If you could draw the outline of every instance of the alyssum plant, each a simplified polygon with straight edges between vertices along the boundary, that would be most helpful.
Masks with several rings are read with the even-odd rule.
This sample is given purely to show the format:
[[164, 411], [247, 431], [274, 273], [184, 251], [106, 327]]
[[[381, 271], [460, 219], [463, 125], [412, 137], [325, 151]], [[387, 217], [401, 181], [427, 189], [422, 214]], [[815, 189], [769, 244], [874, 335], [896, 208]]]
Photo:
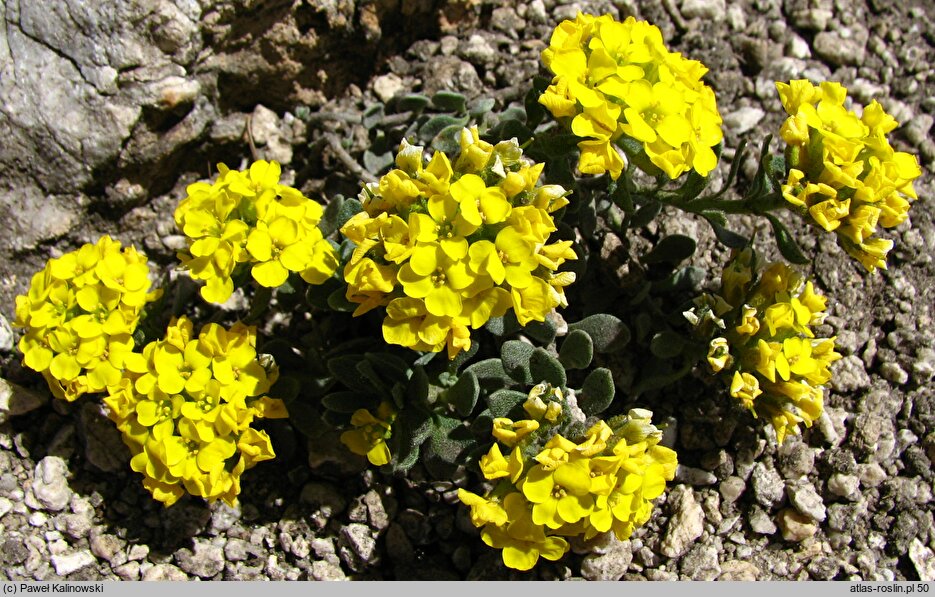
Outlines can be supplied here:
[[[703, 64], [668, 50], [657, 27], [645, 22], [582, 14], [557, 26], [541, 59], [552, 76], [534, 83], [523, 105], [496, 112], [490, 99], [468, 104], [459, 94], [409, 95], [364, 112], [374, 143], [363, 159], [380, 178], [363, 186], [358, 198], [334, 197], [324, 206], [281, 182], [279, 164], [258, 160], [242, 172], [219, 165], [216, 180], [191, 184], [174, 215], [189, 244], [177, 256], [208, 304], [220, 304], [239, 291], [253, 302], [240, 321], [221, 311], [200, 326], [153, 284], [145, 255], [108, 237], [50, 261], [15, 304], [24, 364], [42, 374], [55, 396], [72, 402], [87, 394], [101, 397], [132, 455], [130, 463], [154, 498], [170, 506], [186, 493], [236, 503], [243, 471], [275, 456], [270, 437], [254, 423], [265, 418], [284, 418], [319, 442], [326, 429], [339, 429], [346, 448], [399, 475], [419, 463], [437, 478], [450, 478], [459, 466], [474, 476], [457, 492], [486, 544], [501, 551], [504, 564], [520, 571], [563, 556], [574, 536], [587, 540], [610, 531], [623, 540], [650, 518], [654, 500], [674, 477], [676, 456], [652, 421], [651, 398], [690, 372], [722, 378], [724, 393], [771, 427], [778, 443], [818, 418], [836, 354], [833, 338], [816, 337], [828, 299], [786, 262], [762, 263], [749, 239], [727, 229], [730, 213], [768, 218], [782, 255], [794, 265], [808, 262], [779, 216], [784, 210], [837, 237], [842, 248], [870, 271], [884, 267], [893, 243], [878, 234], [906, 220], [920, 168], [914, 156], [893, 149], [885, 136], [898, 125], [875, 101], [858, 114], [846, 108], [846, 90], [839, 83], [779, 82], [776, 88], [789, 117], [779, 132], [786, 150], [777, 156], [764, 141], [753, 183], [732, 192], [744, 147], [739, 147], [724, 189], [706, 191], [722, 147], [721, 118]], [[664, 205], [702, 216], [733, 251], [716, 291], [694, 297], [707, 272], [681, 264], [696, 250], [693, 239], [676, 235], [664, 238], [634, 263], [642, 273], [626, 289], [599, 287], [604, 266], [592, 240], [611, 232], [623, 238], [660, 215]], [[273, 292], [279, 308], [289, 309], [295, 331], [266, 340], [254, 324], [269, 320]], [[598, 366], [608, 362], [636, 364], [624, 371]]]

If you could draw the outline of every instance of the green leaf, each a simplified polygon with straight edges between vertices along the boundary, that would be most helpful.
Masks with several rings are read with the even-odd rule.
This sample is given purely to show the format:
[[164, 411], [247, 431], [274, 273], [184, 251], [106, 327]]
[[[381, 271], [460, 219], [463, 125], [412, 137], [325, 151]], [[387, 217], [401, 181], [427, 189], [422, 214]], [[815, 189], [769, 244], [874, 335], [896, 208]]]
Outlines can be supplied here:
[[336, 311], [343, 312], [353, 312], [358, 306], [357, 304], [351, 302], [346, 299], [346, 287], [342, 287], [335, 290], [330, 294], [328, 295], [327, 302], [328, 307]]
[[301, 392], [301, 386], [298, 380], [291, 376], [282, 375], [270, 389], [269, 395], [282, 400], [288, 404], [296, 399]]
[[650, 351], [656, 357], [665, 359], [669, 358], [673, 358], [681, 354], [685, 346], [685, 339], [679, 334], [673, 331], [667, 330], [658, 333], [654, 335], [650, 343]]
[[643, 143], [626, 135], [622, 135], [615, 143], [624, 150], [631, 163], [650, 176], [655, 177], [664, 174], [662, 170], [652, 163], [644, 148]]
[[431, 100], [434, 107], [441, 111], [462, 113], [467, 111], [467, 103], [464, 95], [452, 91], [442, 90], [433, 95]]
[[406, 471], [414, 465], [418, 460], [421, 445], [427, 440], [432, 431], [432, 419], [430, 413], [422, 409], [413, 406], [409, 406], [401, 410], [393, 426], [393, 434], [390, 441], [393, 446], [391, 452], [395, 455], [394, 470], [401, 471]]
[[706, 273], [703, 268], [692, 266], [686, 266], [677, 270], [664, 280], [653, 284], [654, 289], [661, 292], [676, 292], [697, 289], [703, 281]]
[[457, 413], [463, 417], [469, 416], [473, 409], [479, 396], [480, 390], [480, 386], [477, 378], [472, 372], [465, 372], [459, 377], [457, 382], [452, 387], [447, 390], [447, 399], [450, 404], [454, 406]]
[[644, 264], [663, 263], [669, 263], [676, 264], [692, 256], [697, 246], [695, 240], [687, 236], [678, 234], [673, 234], [662, 239], [648, 254], [643, 257]]
[[365, 129], [369, 130], [374, 128], [384, 117], [384, 109], [382, 104], [372, 104], [362, 113], [362, 123]]
[[512, 390], [502, 389], [490, 394], [487, 398], [487, 402], [491, 416], [495, 418], [508, 416], [511, 411], [527, 399], [527, 394]]
[[448, 362], [448, 370], [452, 372], [457, 372], [462, 366], [473, 358], [478, 353], [480, 346], [480, 342], [475, 339], [471, 342], [471, 346], [468, 350], [463, 350], [456, 355], [456, 357]]
[[[427, 405], [429, 389], [428, 378], [422, 366], [415, 366], [412, 373], [407, 391], [407, 401], [412, 404], [420, 404]], [[398, 407], [402, 408], [404, 406], [400, 404]]]
[[419, 128], [418, 134], [420, 139], [428, 140], [432, 140], [445, 129], [453, 126], [462, 127], [468, 122], [468, 117], [454, 117], [447, 115], [435, 115]]
[[349, 389], [367, 394], [372, 394], [375, 389], [366, 381], [361, 376], [357, 366], [358, 362], [362, 359], [359, 354], [346, 355], [334, 357], [328, 360], [327, 365], [329, 372], [341, 383]]
[[491, 358], [485, 360], [479, 361], [470, 365], [464, 370], [463, 374], [470, 372], [479, 380], [492, 379], [502, 379], [508, 376], [500, 358]]
[[533, 339], [543, 344], [550, 344], [554, 339], [556, 334], [556, 330], [553, 324], [548, 320], [543, 322], [537, 321], [532, 321], [523, 327], [524, 333]]
[[650, 199], [646, 204], [638, 208], [631, 218], [629, 225], [632, 228], [639, 228], [645, 226], [658, 216], [662, 209], [662, 205], [660, 202]]
[[554, 158], [558, 156], [566, 155], [576, 149], [578, 143], [581, 139], [575, 135], [568, 133], [553, 133], [550, 131], [535, 136], [526, 151], [527, 155], [534, 159]]
[[419, 94], [410, 94], [398, 99], [395, 106], [396, 110], [400, 112], [410, 111], [417, 112], [421, 112], [424, 108], [428, 106], [431, 100], [426, 96]]
[[514, 312], [511, 311], [501, 317], [497, 318], [492, 318], [485, 324], [484, 328], [492, 334], [496, 336], [510, 336], [522, 328], [516, 319]]
[[580, 408], [589, 416], [594, 416], [604, 411], [612, 402], [615, 391], [613, 377], [609, 369], [599, 368], [591, 372], [584, 381], [578, 401]]
[[444, 128], [431, 140], [431, 147], [444, 153], [454, 153], [458, 151], [460, 147], [460, 134], [463, 129], [463, 125], [452, 125]]
[[383, 380], [390, 383], [395, 383], [408, 384], [409, 377], [408, 376], [409, 365], [402, 359], [394, 354], [386, 353], [371, 353], [367, 352], [364, 356], [368, 363], [373, 367]]
[[329, 410], [339, 413], [351, 414], [360, 409], [374, 410], [378, 405], [378, 401], [374, 398], [354, 391], [340, 391], [328, 394], [321, 399], [322, 405]]
[[555, 387], [564, 387], [567, 382], [567, 378], [566, 373], [560, 362], [551, 355], [542, 347], [534, 349], [530, 357], [529, 364], [529, 370], [534, 383], [547, 382]]
[[767, 219], [770, 221], [780, 252], [790, 263], [801, 265], [810, 263], [810, 259], [804, 255], [792, 235], [783, 223], [772, 214], [766, 214]]
[[496, 101], [492, 98], [481, 97], [471, 102], [468, 106], [468, 112], [471, 117], [478, 118], [492, 111], [496, 103]]
[[311, 401], [303, 400], [295, 400], [287, 404], [289, 416], [289, 421], [299, 432], [308, 437], [315, 438], [322, 436], [329, 428]]
[[600, 313], [586, 317], [581, 321], [569, 324], [569, 331], [581, 330], [587, 333], [591, 338], [595, 352], [604, 353], [619, 350], [629, 342], [631, 336], [629, 328], [618, 318], [609, 314]]
[[394, 162], [394, 156], [392, 152], [386, 152], [379, 155], [375, 154], [368, 149], [363, 153], [363, 165], [367, 171], [375, 175], [380, 173], [391, 166]]
[[533, 131], [528, 128], [520, 119], [505, 119], [495, 126], [484, 136], [501, 139], [509, 139], [515, 137], [521, 145], [533, 137]]
[[355, 198], [347, 198], [342, 202], [337, 215], [335, 226], [338, 230], [343, 227], [345, 223], [358, 213], [364, 210], [360, 201]]
[[707, 185], [709, 181], [708, 177], [703, 176], [693, 169], [688, 172], [685, 182], [678, 191], [681, 196], [681, 200], [686, 202], [694, 199], [698, 197]]
[[704, 215], [708, 220], [719, 242], [730, 248], [737, 249], [741, 249], [745, 247], [749, 244], [749, 239], [724, 227], [720, 224], [713, 221], [707, 212]]
[[436, 416], [433, 428], [430, 437], [430, 445], [435, 454], [445, 462], [453, 464], [457, 464], [461, 455], [472, 440], [467, 429], [460, 420], [442, 416]]
[[535, 383], [530, 372], [530, 358], [534, 350], [532, 346], [526, 343], [514, 340], [511, 340], [504, 343], [501, 349], [501, 359], [506, 373], [512, 378], [518, 382], [528, 384]]
[[588, 333], [581, 329], [577, 329], [570, 332], [563, 342], [559, 352], [559, 360], [566, 369], [584, 369], [590, 364], [593, 358], [593, 341]]

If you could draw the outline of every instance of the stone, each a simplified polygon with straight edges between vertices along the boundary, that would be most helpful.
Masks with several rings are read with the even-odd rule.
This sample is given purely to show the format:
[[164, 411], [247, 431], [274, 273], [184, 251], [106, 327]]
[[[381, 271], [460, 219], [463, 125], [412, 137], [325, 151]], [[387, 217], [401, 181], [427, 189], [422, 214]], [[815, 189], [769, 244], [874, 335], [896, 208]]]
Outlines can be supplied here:
[[26, 414], [35, 410], [42, 406], [48, 399], [9, 381], [0, 378], [0, 424], [8, 421], [10, 417]]
[[935, 553], [928, 547], [923, 544], [918, 538], [914, 538], [909, 546], [908, 552], [909, 558], [918, 573], [920, 581], [931, 581], [935, 580]]
[[368, 526], [356, 523], [352, 523], [342, 528], [339, 540], [340, 543], [349, 548], [359, 561], [357, 562], [351, 561], [347, 562], [353, 569], [362, 565], [370, 565], [375, 564], [378, 560], [377, 544]]
[[224, 567], [224, 552], [222, 548], [216, 545], [195, 539], [193, 550], [183, 549], [176, 552], [176, 558], [180, 569], [189, 574], [205, 579], [210, 579], [222, 571]]
[[818, 522], [823, 522], [826, 517], [826, 510], [822, 499], [810, 482], [796, 482], [787, 484], [786, 488], [786, 492], [792, 505], [801, 513]]
[[89, 402], [83, 404], [79, 413], [80, 420], [79, 433], [84, 438], [85, 456], [89, 464], [103, 472], [112, 473], [126, 470], [129, 465], [131, 455], [114, 423], [107, 417], [103, 410], [103, 405]]
[[371, 490], [363, 496], [363, 502], [366, 506], [368, 519], [371, 527], [377, 531], [381, 531], [387, 528], [390, 522], [390, 518], [388, 515], [387, 510], [384, 504], [384, 499], [393, 499], [381, 497], [375, 490]]
[[467, 97], [472, 98], [478, 94], [483, 87], [476, 70], [472, 64], [454, 56], [435, 56], [425, 63], [423, 69], [423, 92], [430, 97], [439, 91], [445, 90], [463, 93]]
[[95, 558], [89, 550], [81, 550], [70, 554], [55, 555], [51, 556], [51, 562], [56, 574], [64, 577], [96, 562]]
[[131, 561], [115, 567], [114, 570], [115, 574], [123, 580], [129, 580], [127, 581], [138, 580], [140, 577], [140, 563], [135, 561]]
[[706, 544], [700, 544], [694, 546], [682, 559], [680, 563], [680, 570], [683, 575], [687, 576], [692, 580], [715, 580], [721, 573], [721, 568], [718, 562], [718, 551], [716, 545]]
[[778, 514], [777, 521], [783, 537], [786, 541], [795, 542], [800, 542], [810, 537], [814, 536], [818, 529], [818, 527], [811, 518], [798, 512], [793, 508], [785, 508]]
[[760, 504], [766, 508], [770, 508], [779, 505], [784, 496], [784, 485], [783, 481], [775, 469], [759, 461], [754, 467], [751, 477], [751, 482], [756, 500]]
[[327, 519], [343, 512], [347, 505], [345, 498], [339, 493], [335, 487], [327, 483], [313, 482], [309, 482], [303, 488], [300, 495], [300, 500], [319, 510]]
[[679, 464], [676, 470], [675, 481], [679, 483], [683, 483], [694, 486], [705, 486], [717, 483], [717, 478], [713, 473], [697, 468]]
[[374, 93], [382, 102], [386, 103], [403, 90], [403, 81], [399, 76], [393, 73], [378, 76], [373, 79], [372, 86]]
[[250, 119], [250, 129], [255, 143], [261, 155], [267, 159], [279, 162], [281, 164], [291, 164], [293, 156], [292, 145], [296, 131], [286, 123], [292, 117], [288, 115], [281, 120], [276, 112], [262, 105], [256, 105]]
[[248, 557], [248, 547], [249, 545], [245, 540], [237, 538], [229, 538], [226, 543], [224, 548], [224, 552], [226, 560], [232, 562], [238, 562], [246, 560]]
[[670, 494], [668, 500], [672, 507], [672, 512], [665, 535], [660, 546], [660, 552], [667, 557], [678, 557], [685, 553], [694, 541], [700, 537], [704, 529], [704, 513], [702, 508], [695, 499], [692, 490], [684, 485], [679, 485]]
[[680, 7], [680, 11], [683, 17], [689, 19], [700, 18], [706, 20], [718, 21], [723, 20], [727, 11], [725, 0], [683, 0]]
[[98, 558], [106, 561], [113, 566], [118, 566], [124, 563], [127, 559], [123, 550], [125, 542], [115, 535], [104, 533], [95, 529], [91, 532], [89, 543], [91, 553]]
[[13, 536], [5, 540], [0, 548], [0, 560], [10, 565], [17, 565], [23, 563], [29, 556], [29, 550], [25, 544], [22, 537], [17, 537]]
[[809, 44], [800, 36], [794, 33], [789, 33], [784, 49], [786, 55], [790, 57], [803, 60], [806, 59], [811, 58], [811, 50]]
[[827, 482], [827, 489], [832, 494], [854, 502], [860, 498], [859, 488], [860, 484], [860, 478], [856, 475], [833, 473]]
[[0, 497], [0, 520], [8, 513], [13, 509], [13, 502], [9, 499], [5, 497]]
[[719, 491], [725, 503], [732, 503], [736, 501], [744, 491], [747, 486], [742, 478], [735, 476], [730, 476], [719, 484]]
[[312, 562], [310, 574], [315, 580], [322, 581], [343, 581], [348, 580], [344, 572], [338, 564], [329, 561], [321, 560]]
[[474, 34], [461, 44], [459, 54], [466, 60], [474, 64], [485, 66], [495, 64], [500, 56], [497, 51], [483, 35]]
[[414, 558], [414, 550], [412, 544], [404, 531], [400, 525], [395, 523], [391, 523], [386, 532], [385, 538], [386, 552], [391, 560], [397, 563], [408, 564], [412, 562]]
[[6, 317], [0, 314], [0, 352], [10, 352], [13, 350], [14, 342], [14, 334], [10, 324]]
[[870, 378], [865, 369], [863, 361], [856, 355], [848, 355], [839, 360], [836, 364], [835, 375], [832, 377], [831, 384], [835, 391], [845, 394], [859, 391], [870, 387], [871, 383]]
[[68, 471], [66, 463], [62, 458], [55, 456], [47, 456], [40, 461], [35, 468], [32, 486], [32, 493], [44, 509], [51, 511], [61, 511], [69, 504], [72, 493], [66, 478]]
[[886, 380], [898, 385], [905, 385], [909, 380], [909, 375], [898, 363], [892, 362], [886, 362], [881, 365], [880, 370], [880, 375]]
[[791, 438], [779, 446], [778, 467], [784, 478], [794, 480], [806, 476], [814, 470], [815, 455], [815, 451], [799, 440]]
[[754, 507], [749, 515], [748, 520], [751, 530], [755, 533], [763, 535], [771, 535], [776, 533], [777, 527], [766, 513], [760, 507]]
[[840, 27], [830, 31], [826, 31], [816, 34], [813, 43], [813, 48], [818, 56], [833, 66], [858, 65], [863, 63], [865, 57], [868, 32], [863, 26], [856, 24], [849, 27]]
[[240, 506], [230, 506], [223, 502], [219, 501], [212, 505], [210, 524], [208, 532], [213, 535], [219, 535], [229, 530], [240, 520], [242, 513]]
[[185, 581], [190, 579], [181, 569], [176, 566], [171, 564], [164, 563], [162, 564], [156, 564], [142, 573], [142, 581]]
[[816, 580], [832, 580], [837, 575], [841, 568], [840, 562], [833, 557], [821, 556], [811, 561], [807, 566], [807, 570], [810, 576]]
[[720, 564], [721, 573], [717, 580], [724, 581], [757, 581], [760, 574], [760, 570], [757, 566], [750, 562], [739, 560], [729, 560]]
[[755, 128], [761, 122], [765, 115], [764, 111], [756, 107], [743, 107], [728, 113], [723, 116], [723, 125], [725, 129], [734, 133], [734, 134], [741, 135]]
[[589, 554], [584, 557], [581, 564], [581, 574], [583, 578], [593, 581], [617, 581], [626, 573], [633, 558], [630, 541], [619, 541], [613, 534], [609, 532], [605, 544], [596, 549], [594, 553]]

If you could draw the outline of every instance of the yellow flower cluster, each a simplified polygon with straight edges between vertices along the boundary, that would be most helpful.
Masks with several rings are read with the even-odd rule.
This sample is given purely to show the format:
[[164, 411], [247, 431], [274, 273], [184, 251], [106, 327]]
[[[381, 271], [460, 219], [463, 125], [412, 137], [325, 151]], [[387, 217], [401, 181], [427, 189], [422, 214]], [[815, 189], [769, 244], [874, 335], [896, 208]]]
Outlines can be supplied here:
[[899, 125], [876, 101], [865, 107], [860, 117], [844, 107], [847, 91], [839, 82], [824, 82], [818, 87], [806, 80], [794, 80], [789, 83], [776, 83], [785, 110], [790, 116], [779, 130], [788, 147], [789, 176], [781, 192], [792, 209], [826, 231], [835, 232], [842, 248], [861, 263], [868, 271], [886, 267], [886, 256], [894, 242], [876, 236], [877, 226], [890, 229], [906, 220], [911, 201], [917, 198], [912, 181], [922, 174], [917, 159], [913, 154], [895, 151], [885, 136]]
[[712, 148], [722, 141], [721, 121], [714, 92], [700, 80], [707, 71], [703, 64], [667, 50], [658, 27], [629, 16], [622, 24], [607, 14], [599, 17], [579, 13], [576, 19], [563, 21], [553, 32], [549, 47], [541, 53], [544, 64], [554, 75], [552, 83], [539, 100], [556, 118], [570, 118], [573, 134], [586, 139], [579, 143], [580, 155], [578, 168], [582, 173], [597, 174], [609, 173], [616, 180], [626, 165], [613, 143], [624, 135], [641, 142], [650, 161], [673, 179], [692, 168], [704, 177], [716, 166], [717, 158]]
[[28, 294], [16, 297], [16, 325], [27, 330], [18, 344], [26, 365], [42, 374], [56, 397], [72, 401], [85, 393], [101, 392], [120, 381], [125, 366], [124, 361], [134, 348], [133, 335], [145, 304], [159, 297], [161, 291], [148, 292], [151, 286], [146, 258], [131, 246], [121, 250], [120, 242], [103, 235], [96, 244], [85, 244], [79, 249], [49, 261], [44, 268], [33, 276]]
[[324, 209], [318, 203], [309, 199], [296, 189], [279, 183], [281, 169], [279, 163], [260, 160], [253, 163], [247, 171], [230, 170], [223, 164], [218, 164], [219, 176], [214, 183], [198, 182], [188, 186], [186, 198], [181, 201], [175, 213], [176, 224], [189, 240], [188, 252], [179, 252], [178, 257], [194, 279], [206, 281], [200, 293], [209, 302], [222, 303], [230, 297], [234, 289], [233, 276], [238, 265], [249, 265], [253, 279], [263, 287], [275, 288], [283, 284], [291, 273], [297, 273], [309, 284], [320, 284], [332, 276], [338, 265], [337, 253], [317, 228]]
[[[766, 266], [758, 276], [755, 256], [749, 248], [735, 254], [723, 272], [721, 297], [704, 297], [696, 311], [704, 310], [722, 334], [711, 341], [707, 360], [712, 371], [730, 377], [729, 392], [756, 416], [769, 421], [775, 429], [780, 444], [790, 434], [798, 434], [800, 422], [809, 427], [821, 415], [823, 408], [823, 386], [831, 379], [830, 364], [842, 357], [834, 349], [834, 338], [816, 338], [812, 328], [822, 323], [825, 317], [826, 298], [815, 291], [811, 281], [807, 281], [785, 264], [777, 263]], [[690, 320], [699, 323], [698, 313], [688, 313]]]
[[577, 258], [570, 241], [547, 242], [556, 226], [550, 214], [568, 203], [565, 190], [557, 185], [537, 185], [544, 165], [526, 163], [515, 139], [492, 145], [480, 139], [476, 128], [462, 130], [460, 155], [453, 165], [445, 153], [438, 152], [424, 165], [423, 148], [403, 142], [396, 159], [397, 168], [363, 189], [360, 197], [365, 210], [349, 220], [340, 231], [357, 245], [344, 270], [348, 300], [358, 304], [355, 316], [381, 306], [387, 307], [382, 331], [386, 342], [422, 351], [442, 351], [446, 346], [450, 358], [471, 346], [470, 328], [477, 328], [513, 309], [520, 324], [543, 320], [553, 308], [567, 305], [563, 288], [575, 280], [574, 273], [557, 271], [565, 261]]
[[386, 465], [391, 459], [391, 453], [385, 441], [392, 435], [391, 427], [396, 415], [395, 411], [389, 402], [382, 402], [378, 408], [376, 416], [365, 409], [359, 409], [353, 413], [350, 423], [354, 428], [342, 433], [340, 439], [353, 453], [367, 457], [370, 463], [376, 466]]
[[[483, 497], [462, 489], [458, 493], [459, 499], [471, 509], [471, 521], [481, 529], [482, 541], [496, 549], [501, 549], [504, 565], [519, 570], [530, 570], [541, 556], [552, 561], [561, 558], [570, 547], [564, 537], [581, 535], [585, 540], [612, 530], [618, 538], [624, 539], [649, 519], [653, 507], [651, 501], [663, 493], [666, 481], [673, 479], [677, 463], [675, 452], [658, 444], [662, 433], [651, 424], [651, 411], [633, 409], [627, 415], [594, 424], [578, 444], [556, 433], [541, 447], [529, 441], [540, 427], [554, 424], [548, 418], [549, 408], [535, 405], [534, 393], [543, 394], [542, 387], [536, 386], [524, 406], [532, 418], [522, 421], [494, 420], [494, 436], [499, 440], [479, 462], [484, 477], [498, 484]], [[500, 444], [512, 449], [508, 456], [503, 455]]]
[[267, 433], [249, 427], [256, 418], [285, 418], [288, 414], [282, 401], [264, 396], [278, 375], [276, 367], [257, 358], [255, 328], [238, 323], [228, 330], [217, 324], [206, 324], [195, 338], [191, 320], [183, 317], [170, 325], [163, 340], [148, 343], [141, 354], [134, 353], [126, 357], [127, 372], [117, 385], [111, 386], [105, 403], [132, 454], [131, 468], [144, 476], [143, 485], [157, 499], [169, 507], [187, 492], [213, 501], [219, 498], [234, 506], [240, 491], [240, 474], [260, 461], [272, 459], [275, 455]]

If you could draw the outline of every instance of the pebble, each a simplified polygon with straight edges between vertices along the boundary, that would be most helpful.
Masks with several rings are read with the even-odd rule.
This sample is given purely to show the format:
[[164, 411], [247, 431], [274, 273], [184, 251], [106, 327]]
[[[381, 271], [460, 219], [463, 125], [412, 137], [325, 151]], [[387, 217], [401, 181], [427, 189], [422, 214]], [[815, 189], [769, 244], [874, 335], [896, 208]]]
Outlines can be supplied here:
[[150, 550], [148, 546], [140, 544], [131, 545], [128, 551], [127, 556], [128, 560], [133, 561], [140, 561], [145, 559], [149, 554]]
[[68, 485], [66, 477], [68, 471], [66, 463], [62, 458], [55, 456], [47, 456], [40, 461], [35, 468], [32, 486], [32, 493], [44, 509], [51, 511], [61, 511], [69, 504], [72, 492]]
[[836, 366], [835, 374], [832, 379], [831, 384], [834, 390], [842, 394], [847, 394], [856, 392], [870, 387], [871, 380], [865, 369], [863, 361], [857, 355], [848, 355], [839, 360]]
[[14, 334], [9, 322], [1, 313], [0, 316], [0, 352], [11, 352], [14, 345]]
[[322, 581], [340, 581], [349, 580], [339, 565], [329, 561], [320, 560], [312, 562], [310, 574], [315, 580]]
[[718, 548], [714, 545], [695, 545], [682, 559], [680, 565], [681, 573], [687, 576], [692, 580], [700, 581], [713, 580], [717, 578], [721, 572], [721, 568], [718, 562]]
[[96, 561], [91, 552], [87, 550], [81, 550], [70, 554], [54, 555], [50, 558], [56, 573], [60, 576], [66, 576], [83, 568], [92, 564]]
[[761, 122], [765, 115], [764, 111], [755, 107], [743, 107], [735, 111], [727, 113], [723, 117], [723, 124], [724, 128], [738, 135], [741, 135], [755, 128]]
[[404, 86], [401, 78], [397, 74], [389, 73], [384, 75], [379, 76], [374, 79], [372, 84], [374, 93], [382, 102], [386, 103], [398, 93], [402, 91]]
[[778, 525], [782, 533], [783, 538], [787, 541], [794, 542], [800, 542], [816, 534], [818, 526], [808, 517], [798, 512], [792, 508], [785, 508], [779, 514], [777, 518]]
[[908, 551], [909, 558], [918, 573], [920, 580], [925, 581], [931, 581], [935, 580], [935, 555], [931, 549], [923, 544], [918, 538], [914, 538], [910, 544]]
[[224, 569], [224, 552], [222, 548], [216, 545], [195, 539], [193, 550], [183, 549], [176, 552], [176, 558], [180, 569], [187, 573], [206, 579], [213, 577]]
[[388, 515], [387, 510], [384, 504], [384, 499], [393, 499], [391, 498], [382, 498], [376, 490], [371, 489], [368, 493], [363, 496], [363, 502], [366, 506], [368, 519], [371, 527], [378, 531], [382, 531], [389, 526], [390, 518]]
[[40, 407], [46, 402], [46, 398], [42, 396], [4, 379], [0, 378], [0, 423], [4, 423], [11, 417], [26, 414], [35, 410]]
[[679, 464], [676, 470], [675, 481], [679, 483], [685, 483], [694, 486], [703, 486], [712, 485], [717, 482], [717, 478], [713, 473], [698, 468], [690, 467]]
[[740, 560], [730, 560], [720, 564], [721, 573], [717, 580], [724, 581], [754, 581], [758, 579], [760, 572], [759, 568], [752, 563]]
[[864, 27], [856, 24], [850, 27], [841, 27], [831, 31], [826, 31], [816, 34], [813, 43], [813, 47], [818, 56], [833, 66], [856, 65], [862, 64], [865, 56], [868, 33]]
[[797, 439], [789, 439], [782, 444], [779, 448], [778, 467], [785, 479], [797, 479], [807, 475], [814, 469], [815, 451]]
[[460, 49], [460, 55], [467, 60], [475, 64], [482, 65], [490, 65], [497, 62], [499, 55], [497, 51], [488, 41], [484, 36], [475, 34], [470, 36]]
[[692, 490], [684, 485], [680, 485], [673, 490], [668, 499], [673, 505], [673, 512], [668, 524], [666, 534], [661, 543], [660, 553], [668, 557], [677, 557], [685, 553], [694, 541], [700, 537], [704, 529], [704, 511], [695, 499]]
[[725, 0], [683, 0], [680, 9], [682, 16], [687, 19], [698, 18], [717, 21], [723, 20], [726, 12], [726, 5]]
[[825, 520], [826, 516], [826, 509], [821, 497], [815, 490], [812, 484], [807, 482], [795, 482], [787, 485], [786, 491], [793, 506], [801, 513], [816, 521], [821, 522]]
[[227, 531], [237, 523], [241, 519], [242, 513], [240, 506], [232, 507], [218, 500], [212, 508], [209, 531], [213, 535], [219, 535]]
[[142, 581], [183, 581], [190, 579], [181, 569], [176, 566], [171, 564], [164, 563], [162, 564], [157, 564], [145, 570], [142, 574]]
[[[352, 523], [342, 528], [340, 538], [345, 545], [350, 548], [355, 556], [364, 564], [372, 564], [376, 562], [377, 556], [377, 546], [376, 541], [372, 535], [369, 527], [365, 525], [356, 523]], [[354, 562], [347, 562], [353, 567]]]
[[746, 488], [746, 484], [742, 478], [735, 476], [730, 476], [719, 484], [719, 491], [725, 503], [732, 503], [737, 500]]
[[857, 501], [860, 497], [859, 489], [860, 483], [859, 476], [839, 473], [833, 473], [827, 482], [827, 490], [834, 495], [841, 497], [850, 501]]
[[807, 41], [797, 34], [791, 33], [788, 37], [784, 49], [787, 56], [798, 59], [807, 59], [811, 57], [811, 50]]
[[41, 527], [45, 525], [48, 521], [48, 517], [45, 513], [41, 512], [34, 512], [29, 516], [28, 521], [29, 525], [35, 527]]
[[126, 555], [123, 550], [125, 542], [117, 536], [100, 532], [96, 529], [91, 532], [89, 542], [90, 550], [97, 558], [105, 560], [113, 566], [120, 565], [127, 561]]
[[0, 497], [0, 520], [8, 513], [13, 509], [13, 502], [9, 499], [5, 497]]
[[121, 579], [130, 581], [133, 580], [138, 580], [140, 577], [140, 563], [135, 561], [131, 561], [124, 564], [122, 564], [113, 568], [114, 571]]
[[584, 557], [581, 564], [581, 574], [583, 578], [593, 581], [617, 581], [626, 573], [633, 559], [633, 554], [630, 542], [618, 540], [612, 533], [607, 533], [607, 543], [599, 549], [599, 553], [592, 553]]
[[898, 364], [894, 362], [888, 362], [881, 365], [880, 370], [880, 375], [886, 380], [898, 385], [905, 385], [909, 380], [909, 374]]
[[752, 531], [758, 534], [765, 535], [771, 535], [777, 532], [777, 527], [766, 513], [758, 507], [754, 507], [749, 516], [749, 524]]
[[777, 505], [783, 500], [784, 494], [784, 486], [783, 481], [774, 468], [768, 466], [759, 461], [754, 467], [751, 478], [754, 494], [758, 503], [767, 508], [770, 508]]

